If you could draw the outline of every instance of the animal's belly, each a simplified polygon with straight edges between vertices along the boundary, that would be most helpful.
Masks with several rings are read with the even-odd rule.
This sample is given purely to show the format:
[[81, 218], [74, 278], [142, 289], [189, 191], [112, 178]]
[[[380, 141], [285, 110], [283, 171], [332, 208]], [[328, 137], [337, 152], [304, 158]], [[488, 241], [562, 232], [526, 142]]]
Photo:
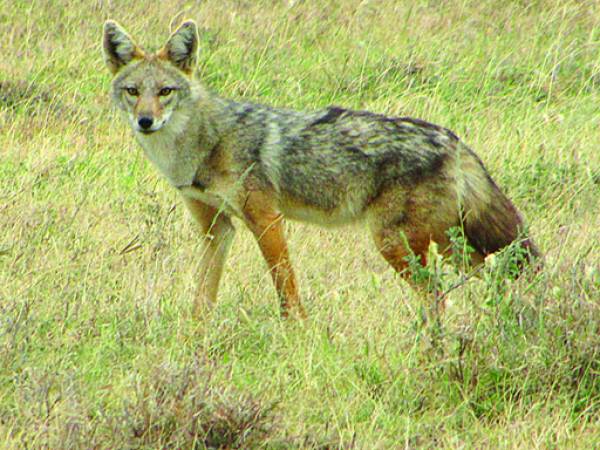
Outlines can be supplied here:
[[329, 210], [318, 209], [310, 206], [287, 202], [281, 205], [281, 211], [285, 217], [293, 220], [317, 224], [323, 226], [328, 226], [332, 227], [345, 225], [360, 220], [363, 216], [362, 211], [356, 211], [346, 205]]

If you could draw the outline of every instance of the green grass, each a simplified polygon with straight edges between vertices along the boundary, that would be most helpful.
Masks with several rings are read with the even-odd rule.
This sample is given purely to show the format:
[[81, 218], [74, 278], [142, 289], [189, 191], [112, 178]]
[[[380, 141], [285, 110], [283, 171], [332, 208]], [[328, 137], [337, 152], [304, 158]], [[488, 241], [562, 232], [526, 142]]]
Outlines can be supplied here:
[[[255, 1], [71, 2], [69, 8], [48, 0], [31, 2], [0, 0], [0, 281], [0, 442], [4, 448], [183, 448], [213, 446], [245, 448], [597, 448], [600, 444], [600, 155], [598, 151], [600, 108], [600, 3], [568, 1], [389, 2], [377, 1]], [[543, 271], [511, 281], [503, 264], [510, 255], [498, 256], [498, 264], [448, 294], [446, 312], [439, 323], [422, 323], [428, 304], [385, 266], [362, 227], [325, 230], [294, 223], [288, 225], [289, 242], [309, 320], [303, 324], [279, 320], [276, 295], [251, 234], [239, 224], [214, 315], [200, 324], [189, 317], [200, 245], [196, 229], [177, 196], [147, 162], [108, 100], [110, 77], [102, 62], [100, 44], [102, 20], [117, 17], [141, 44], [157, 47], [166, 39], [173, 15], [195, 18], [201, 27], [200, 77], [224, 96], [301, 109], [315, 109], [331, 104], [421, 118], [451, 128], [475, 149], [500, 185], [522, 210], [547, 260]], [[430, 269], [446, 290], [460, 280], [456, 274]]]

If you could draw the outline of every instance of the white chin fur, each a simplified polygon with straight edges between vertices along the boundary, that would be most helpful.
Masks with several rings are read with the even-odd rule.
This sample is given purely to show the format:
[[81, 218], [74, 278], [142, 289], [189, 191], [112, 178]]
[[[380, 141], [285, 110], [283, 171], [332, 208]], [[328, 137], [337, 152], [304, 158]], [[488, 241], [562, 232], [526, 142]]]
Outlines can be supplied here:
[[193, 155], [181, 154], [178, 151], [179, 147], [176, 145], [176, 141], [181, 134], [185, 131], [189, 117], [176, 111], [169, 120], [164, 120], [158, 132], [148, 133], [136, 132], [135, 136], [144, 149], [146, 154], [153, 163], [172, 185], [177, 186], [190, 185], [192, 181], [200, 161], [195, 161]]

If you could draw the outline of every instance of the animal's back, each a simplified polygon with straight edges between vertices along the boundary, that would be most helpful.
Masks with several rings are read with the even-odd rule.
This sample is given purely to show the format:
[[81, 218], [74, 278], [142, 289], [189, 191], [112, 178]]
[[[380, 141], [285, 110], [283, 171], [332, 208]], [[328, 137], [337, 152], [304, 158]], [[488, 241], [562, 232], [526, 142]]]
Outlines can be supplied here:
[[407, 118], [392, 118], [362, 111], [352, 111], [334, 107], [323, 111], [296, 116], [279, 117], [275, 111], [273, 122], [268, 125], [267, 137], [261, 153], [263, 165], [267, 166], [277, 190], [283, 197], [283, 209], [290, 217], [326, 223], [341, 223], [359, 218], [374, 200], [385, 190], [398, 185], [407, 189], [439, 174], [444, 163], [455, 150], [458, 139], [450, 131], [425, 122]]

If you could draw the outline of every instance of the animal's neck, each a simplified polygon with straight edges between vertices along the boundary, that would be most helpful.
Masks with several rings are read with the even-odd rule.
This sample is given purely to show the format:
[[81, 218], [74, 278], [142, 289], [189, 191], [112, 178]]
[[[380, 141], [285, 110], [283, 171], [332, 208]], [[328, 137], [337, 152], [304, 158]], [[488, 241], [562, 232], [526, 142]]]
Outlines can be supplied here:
[[194, 88], [194, 94], [196, 97], [196, 106], [191, 122], [195, 124], [198, 137], [202, 148], [207, 151], [212, 150], [221, 140], [230, 126], [230, 121], [228, 111], [230, 101], [220, 97], [197, 84]]

